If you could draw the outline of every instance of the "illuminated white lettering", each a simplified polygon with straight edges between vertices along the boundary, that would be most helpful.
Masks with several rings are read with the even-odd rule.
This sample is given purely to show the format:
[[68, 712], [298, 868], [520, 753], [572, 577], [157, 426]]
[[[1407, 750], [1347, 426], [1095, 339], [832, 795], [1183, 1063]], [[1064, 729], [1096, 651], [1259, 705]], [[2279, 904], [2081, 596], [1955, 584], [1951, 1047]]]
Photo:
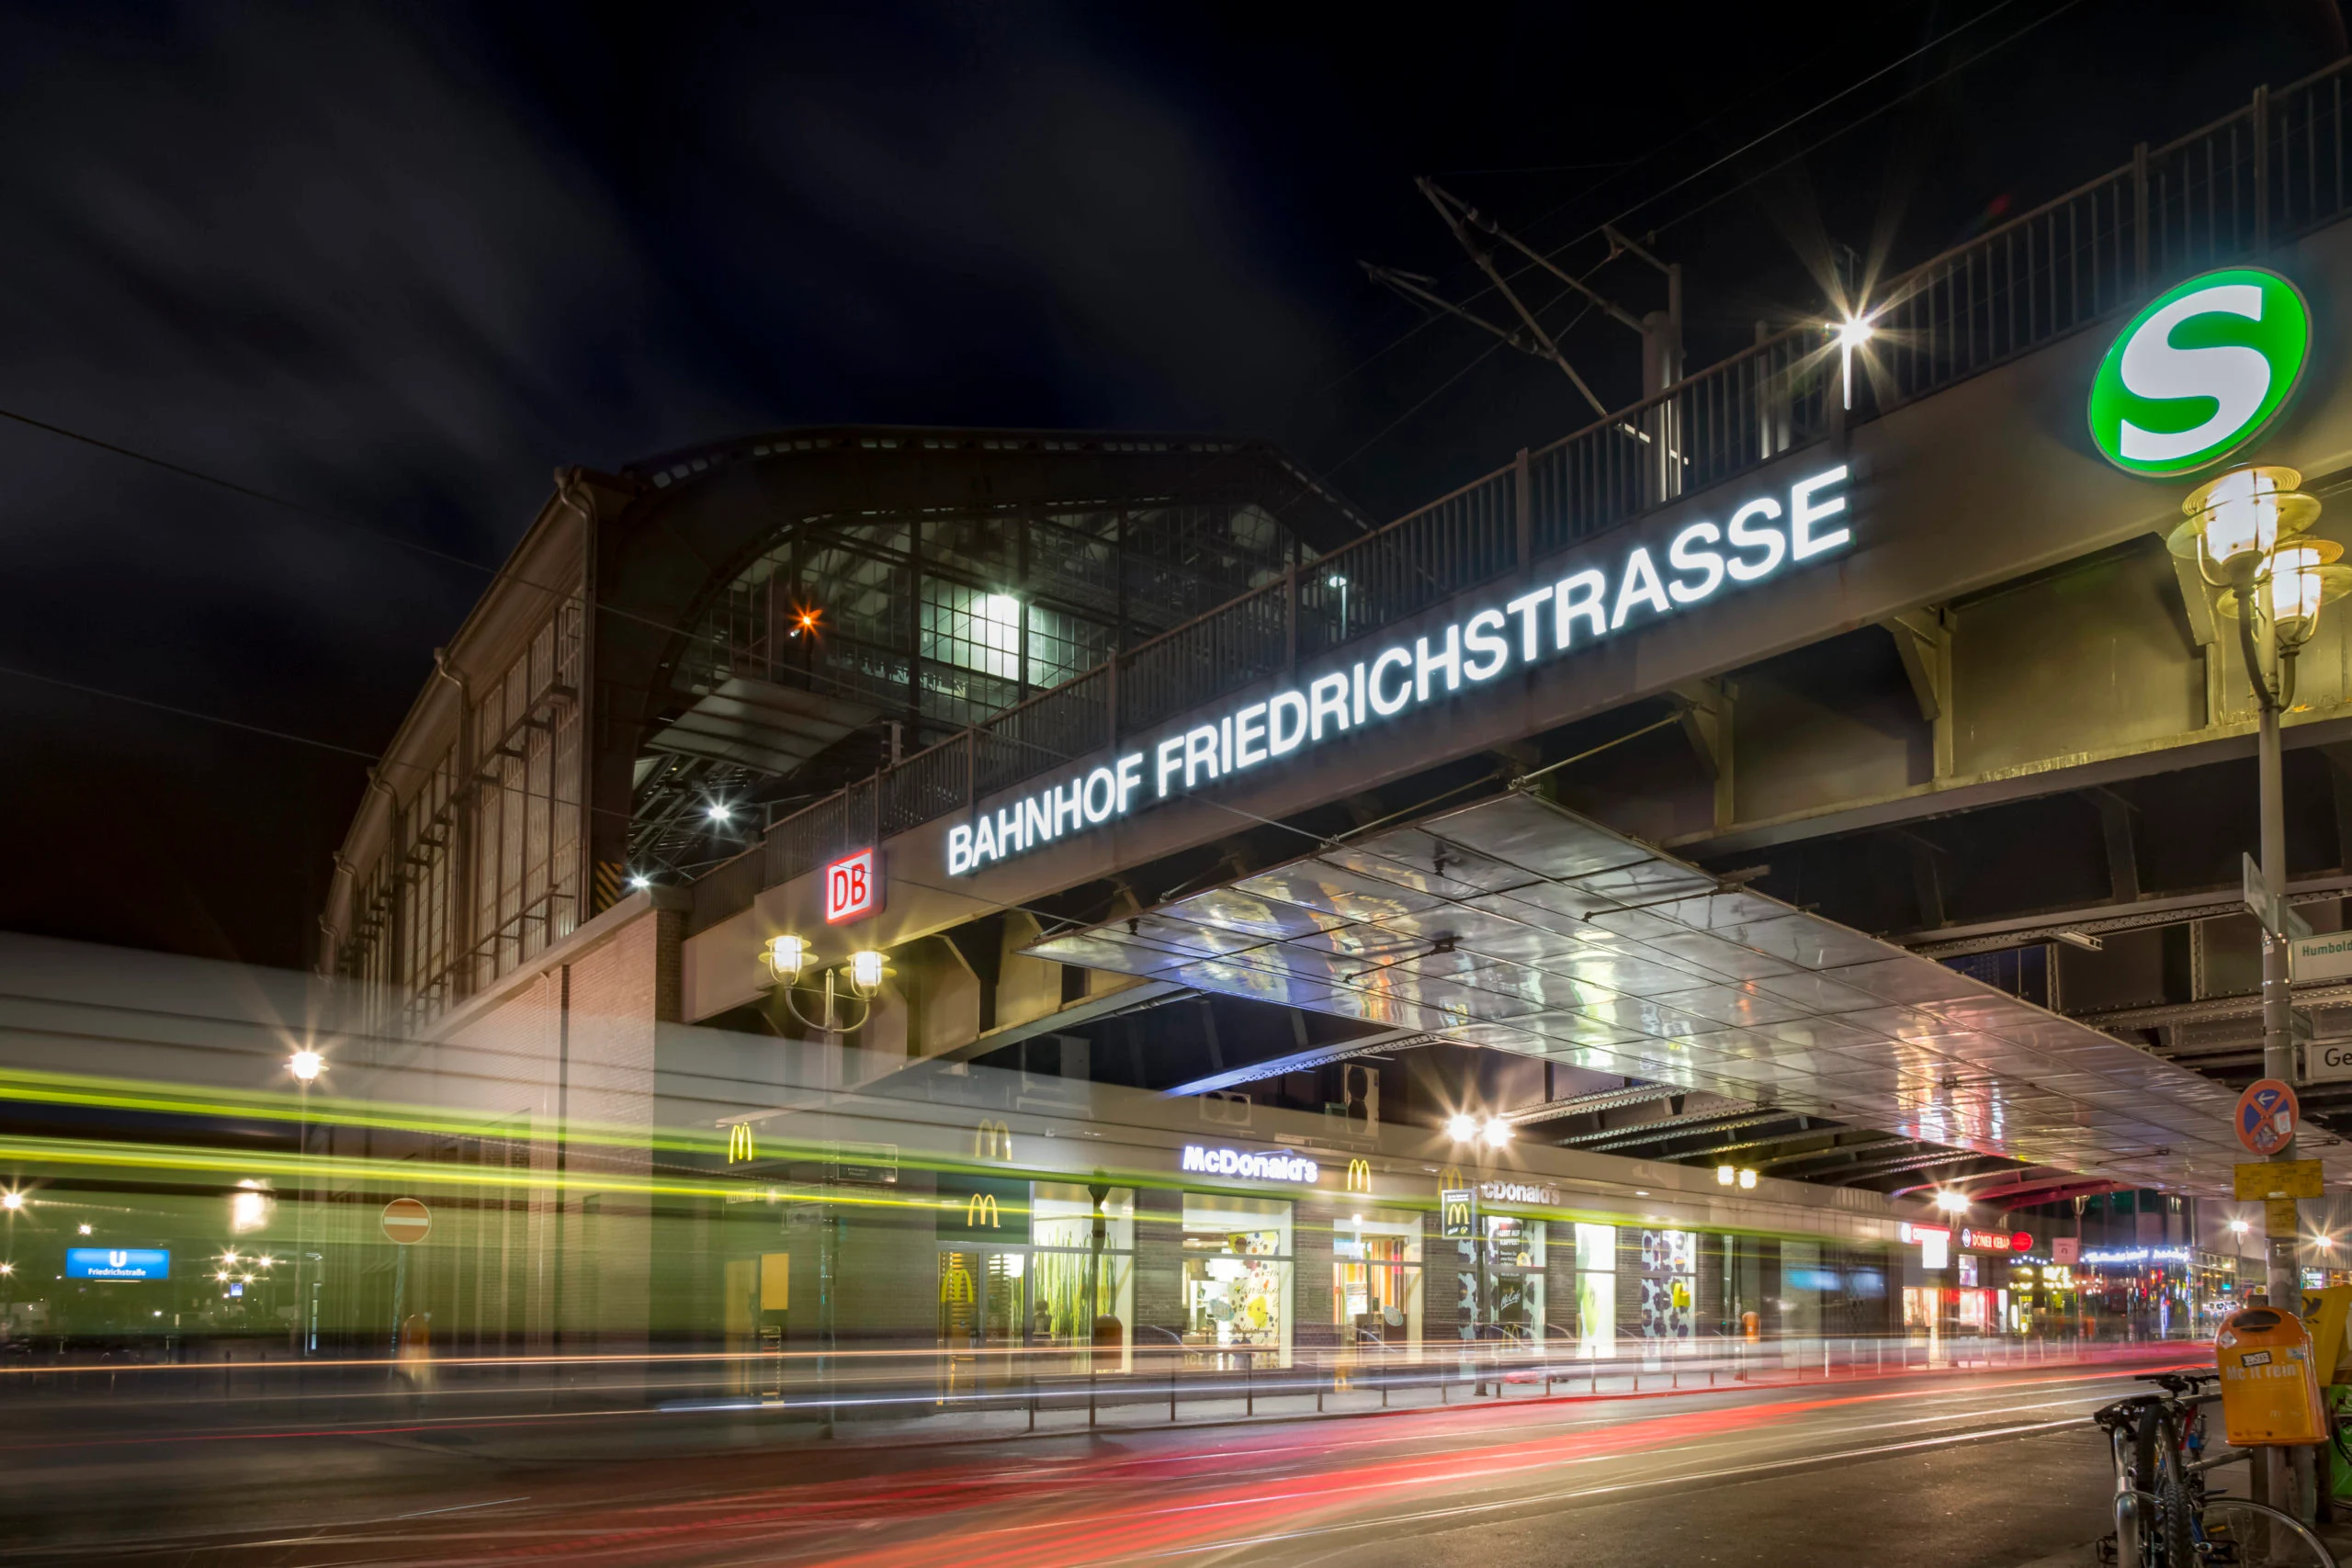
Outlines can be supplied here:
[[1023, 852], [1029, 847], [1020, 808], [1017, 804], [1009, 809], [1000, 807], [996, 814], [996, 837], [1000, 855]]
[[1791, 558], [1803, 559], [1849, 542], [1851, 531], [1844, 526], [1817, 536], [1811, 532], [1813, 524], [1846, 512], [1847, 499], [1841, 494], [1815, 504], [1815, 492], [1846, 480], [1849, 469], [1842, 465], [1794, 485], [1791, 493]]
[[[1412, 693], [1409, 672], [1413, 664], [1413, 653], [1402, 648], [1392, 648], [1380, 654], [1372, 663], [1364, 683], [1371, 710], [1382, 716], [1393, 716], [1405, 706]], [[1383, 698], [1382, 682], [1383, 674], [1393, 666], [1408, 677], [1399, 687], [1393, 700]]]
[[1702, 521], [1688, 525], [1675, 536], [1668, 549], [1669, 564], [1679, 573], [1701, 573], [1701, 581], [1694, 584], [1679, 579], [1668, 585], [1668, 594], [1679, 604], [1697, 604], [1713, 592], [1724, 580], [1725, 573], [1724, 559], [1715, 550], [1693, 547], [1697, 545], [1713, 545], [1721, 536], [1714, 523]]
[[1266, 734], [1265, 717], [1270, 705], [1261, 702], [1245, 706], [1233, 716], [1232, 762], [1235, 769], [1247, 769], [1266, 760], [1267, 752], [1262, 743]]
[[1081, 807], [1089, 824], [1099, 824], [1113, 815], [1117, 804], [1118, 784], [1111, 769], [1097, 767], [1087, 775], [1082, 785]]
[[1309, 741], [1319, 742], [1324, 737], [1324, 722], [1328, 716], [1335, 731], [1343, 731], [1350, 727], [1348, 702], [1350, 683], [1346, 674], [1334, 672], [1317, 678], [1309, 685]]
[[1760, 561], [1734, 558], [1728, 563], [1729, 576], [1743, 582], [1756, 581], [1769, 574], [1781, 563], [1786, 550], [1786, 539], [1778, 528], [1748, 525], [1750, 516], [1777, 520], [1783, 513], [1778, 502], [1768, 497], [1747, 502], [1731, 515], [1728, 525], [1728, 544], [1736, 550], [1761, 548], [1766, 552]]
[[[1056, 833], [1076, 831], [1087, 823], [1088, 818], [1083, 807], [1083, 796], [1091, 783], [1091, 778], [1086, 780], [1072, 779], [1069, 784], [1066, 797], [1062, 786], [1057, 785], [1053, 791], [1052, 805]], [[1103, 771], [1099, 769], [1094, 772], [1099, 774]]]
[[972, 869], [973, 858], [973, 829], [968, 823], [951, 826], [948, 834], [948, 874], [952, 876], [964, 874]]
[[1352, 667], [1352, 723], [1359, 727], [1366, 722], [1366, 688], [1367, 684], [1365, 665], [1361, 660]]
[[1482, 682], [1498, 674], [1510, 660], [1510, 651], [1509, 642], [1497, 634], [1505, 625], [1504, 612], [1491, 608], [1476, 613], [1463, 625], [1464, 648], [1472, 657], [1464, 660], [1461, 667], [1463, 675], [1473, 682]]
[[1051, 840], [1056, 835], [1056, 819], [1052, 814], [1050, 798], [1033, 795], [1023, 800], [1019, 808], [1024, 842], [1040, 843]]
[[1519, 617], [1521, 624], [1521, 658], [1524, 662], [1532, 663], [1539, 658], [1539, 632], [1538, 609], [1554, 596], [1554, 589], [1547, 587], [1510, 601], [1505, 607], [1508, 614]]
[[1219, 728], [1213, 725], [1203, 725], [1187, 731], [1183, 739], [1184, 751], [1184, 787], [1189, 790], [1195, 787], [1200, 771], [1205, 767], [1209, 780], [1215, 781], [1220, 774], [1217, 754]]
[[989, 818], [983, 813], [976, 826], [973, 856], [973, 864], [977, 867], [980, 863], [1000, 858], [999, 852]]
[[1142, 784], [1143, 753], [1125, 754], [1117, 761], [1115, 772], [1115, 802], [1114, 809], [1120, 814], [1129, 810], [1132, 795]]
[[1462, 678], [1461, 659], [1461, 626], [1451, 625], [1445, 628], [1443, 653], [1432, 656], [1427, 637], [1417, 637], [1415, 647], [1415, 683], [1416, 700], [1422, 703], [1429, 702], [1431, 671], [1441, 670], [1445, 673], [1448, 691], [1458, 691]]
[[1646, 547], [1637, 546], [1627, 558], [1610, 625], [1611, 630], [1620, 629], [1625, 625], [1634, 606], [1638, 604], [1649, 604], [1657, 614], [1667, 614], [1671, 608]]
[[[1295, 690], [1277, 694], [1269, 701], [1268, 753], [1278, 758], [1296, 749], [1307, 739], [1309, 720], [1308, 698]], [[1286, 732], [1285, 715], [1290, 716]]]
[[1566, 650], [1571, 646], [1571, 623], [1579, 619], [1587, 621], [1594, 637], [1605, 636], [1609, 630], [1602, 604], [1607, 587], [1606, 578], [1597, 570], [1586, 569], [1560, 581], [1554, 589], [1555, 649]]
[[1187, 736], [1178, 735], [1162, 739], [1156, 749], [1157, 769], [1157, 795], [1161, 798], [1168, 796], [1170, 781], [1172, 775], [1183, 767]]

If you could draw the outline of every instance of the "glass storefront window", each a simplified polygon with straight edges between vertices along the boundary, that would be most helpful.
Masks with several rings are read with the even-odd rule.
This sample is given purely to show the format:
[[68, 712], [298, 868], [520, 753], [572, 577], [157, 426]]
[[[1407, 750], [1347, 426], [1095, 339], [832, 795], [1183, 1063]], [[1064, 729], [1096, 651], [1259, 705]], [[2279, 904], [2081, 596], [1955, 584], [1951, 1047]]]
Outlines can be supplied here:
[[1185, 1193], [1183, 1200], [1183, 1297], [1188, 1347], [1254, 1349], [1261, 1364], [1290, 1365], [1292, 1343], [1292, 1202], [1213, 1194]]
[[1544, 1269], [1547, 1228], [1543, 1222], [1509, 1214], [1483, 1215], [1487, 1241], [1492, 1304], [1487, 1320], [1503, 1327], [1513, 1338], [1535, 1342], [1543, 1337], [1546, 1321]]
[[1696, 1290], [1696, 1234], [1686, 1230], [1645, 1230], [1642, 1231], [1641, 1335], [1645, 1339], [1687, 1340], [1692, 1337]]
[[1344, 1348], [1367, 1349], [1376, 1345], [1419, 1347], [1422, 1336], [1422, 1235], [1420, 1216], [1414, 1213], [1374, 1210], [1337, 1218], [1333, 1241], [1333, 1321]]
[[1614, 1356], [1616, 1335], [1616, 1226], [1578, 1222], [1575, 1226], [1577, 1296], [1578, 1353], [1589, 1357]]
[[[1134, 1196], [1131, 1189], [1112, 1189], [1102, 1202], [1102, 1232], [1098, 1260], [1093, 1234], [1096, 1211], [1091, 1196], [1084, 1186], [1039, 1182], [1032, 1184], [1031, 1218], [1034, 1334], [1036, 1343], [1083, 1351], [1091, 1347], [1097, 1371], [1132, 1371], [1134, 1305]], [[1096, 1259], [1090, 1296], [1090, 1260]]]

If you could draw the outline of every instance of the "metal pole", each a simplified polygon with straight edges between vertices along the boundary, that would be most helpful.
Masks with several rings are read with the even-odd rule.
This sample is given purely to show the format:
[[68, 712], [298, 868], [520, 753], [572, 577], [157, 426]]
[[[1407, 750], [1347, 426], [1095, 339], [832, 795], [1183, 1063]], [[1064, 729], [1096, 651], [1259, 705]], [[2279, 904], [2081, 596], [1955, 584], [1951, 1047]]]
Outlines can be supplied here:
[[[2249, 670], [2257, 685], [2261, 868], [2270, 924], [2283, 924], [2286, 872], [2284, 837], [2283, 772], [2278, 710], [2260, 670]], [[2292, 1036], [2288, 952], [2283, 932], [2266, 930], [2263, 951], [2264, 1075], [2294, 1086], [2298, 1078]], [[2314, 1514], [2314, 1453], [2309, 1447], [2271, 1450], [2271, 1495], [2275, 1506], [2292, 1495], [2291, 1512], [2308, 1520]], [[2289, 1225], [2286, 1234], [2266, 1235], [2267, 1294], [2273, 1307], [2301, 1314], [2301, 1301], [2295, 1227]], [[2274, 1163], [2297, 1159], [2297, 1138], [2291, 1138], [2269, 1157]], [[2285, 1486], [2290, 1466], [2293, 1483], [2291, 1495]], [[2278, 665], [2274, 644], [2268, 651]]]

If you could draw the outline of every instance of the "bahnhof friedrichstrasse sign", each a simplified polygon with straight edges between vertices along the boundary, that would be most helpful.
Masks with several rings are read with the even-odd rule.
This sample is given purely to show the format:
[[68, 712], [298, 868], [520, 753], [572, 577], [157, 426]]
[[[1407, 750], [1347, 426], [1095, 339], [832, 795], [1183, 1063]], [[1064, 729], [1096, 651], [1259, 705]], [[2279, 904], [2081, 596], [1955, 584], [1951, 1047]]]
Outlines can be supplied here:
[[1838, 464], [1799, 479], [1785, 495], [1757, 496], [1737, 507], [1722, 525], [1705, 519], [1686, 524], [1668, 545], [1662, 565], [1645, 545], [1634, 547], [1608, 572], [1592, 566], [1523, 590], [1408, 645], [1401, 642], [1206, 722], [1165, 733], [1148, 747], [1058, 782], [948, 831], [947, 874], [958, 876], [1229, 777], [1276, 763], [1326, 740], [1467, 694], [1517, 668], [1532, 667], [1657, 617], [1702, 612], [1715, 594], [1762, 581], [1788, 568], [1849, 545], [1848, 466]]

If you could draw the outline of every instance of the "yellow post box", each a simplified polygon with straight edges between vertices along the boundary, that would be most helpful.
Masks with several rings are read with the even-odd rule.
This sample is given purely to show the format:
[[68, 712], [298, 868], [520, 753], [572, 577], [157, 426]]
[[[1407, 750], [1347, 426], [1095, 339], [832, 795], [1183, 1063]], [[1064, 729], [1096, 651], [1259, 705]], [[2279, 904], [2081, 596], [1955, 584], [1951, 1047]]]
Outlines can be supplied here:
[[2294, 1314], [2267, 1307], [2246, 1307], [2230, 1315], [2221, 1324], [2216, 1341], [2227, 1440], [2235, 1447], [2314, 1444], [2325, 1441], [2327, 1430], [2311, 1337]]

